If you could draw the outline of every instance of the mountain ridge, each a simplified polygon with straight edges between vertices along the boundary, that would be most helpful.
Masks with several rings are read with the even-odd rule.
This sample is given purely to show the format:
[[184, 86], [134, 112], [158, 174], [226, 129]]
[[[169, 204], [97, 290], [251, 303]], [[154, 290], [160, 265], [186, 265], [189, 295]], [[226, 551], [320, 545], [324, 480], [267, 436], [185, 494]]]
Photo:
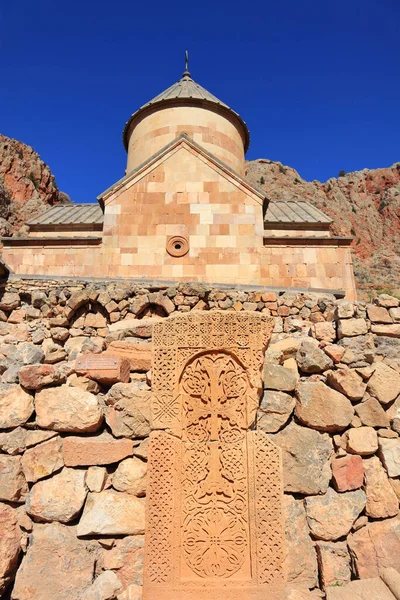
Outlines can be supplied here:
[[269, 200], [306, 200], [333, 219], [331, 230], [334, 235], [351, 236], [355, 237], [352, 243], [355, 274], [360, 298], [367, 298], [378, 289], [400, 294], [400, 162], [386, 168], [368, 169], [346, 173], [342, 172], [337, 178], [332, 177], [323, 183], [316, 180], [310, 182], [303, 179], [296, 170], [279, 162], [263, 159], [258, 159], [246, 163], [246, 176], [249, 182], [262, 188]]

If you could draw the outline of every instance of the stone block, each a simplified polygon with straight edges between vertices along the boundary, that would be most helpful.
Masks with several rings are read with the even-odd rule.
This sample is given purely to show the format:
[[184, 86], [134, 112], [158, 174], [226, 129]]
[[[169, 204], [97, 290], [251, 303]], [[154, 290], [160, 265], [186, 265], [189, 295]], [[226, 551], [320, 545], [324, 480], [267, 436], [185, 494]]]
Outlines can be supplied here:
[[314, 340], [303, 340], [296, 354], [296, 360], [300, 371], [310, 374], [320, 373], [332, 367], [333, 363], [326, 353], [317, 346]]
[[292, 391], [296, 388], [297, 380], [296, 373], [292, 369], [288, 369], [282, 366], [269, 363], [265, 363], [264, 368], [264, 385], [266, 389], [288, 392]]
[[102, 465], [116, 463], [133, 454], [133, 441], [126, 439], [116, 439], [105, 432], [98, 436], [86, 437], [68, 436], [63, 441], [63, 458], [66, 466], [72, 467], [77, 466]]
[[99, 312], [95, 313], [88, 313], [85, 318], [84, 325], [84, 327], [95, 328], [103, 328], [107, 327], [107, 321], [105, 317]]
[[354, 564], [356, 576], [362, 579], [379, 576], [381, 569], [388, 567], [392, 567], [400, 572], [400, 516], [370, 523], [358, 531], [350, 535], [348, 539], [349, 550]]
[[17, 503], [24, 502], [28, 491], [28, 487], [22, 468], [20, 456], [12, 456], [0, 455], [0, 501], [16, 502]]
[[99, 383], [87, 377], [78, 376], [76, 373], [72, 373], [67, 380], [68, 384], [74, 387], [77, 387], [87, 392], [95, 394], [99, 393], [101, 388]]
[[332, 442], [328, 434], [322, 434], [318, 432], [298, 425], [292, 421], [286, 428], [274, 435], [270, 435], [271, 439], [282, 449], [284, 488], [286, 492], [306, 494], [319, 494], [327, 491], [331, 477], [330, 456], [333, 450]]
[[55, 327], [50, 330], [50, 333], [53, 340], [61, 342], [65, 342], [68, 338], [70, 334], [69, 330], [67, 328], [61, 327]]
[[340, 362], [343, 355], [345, 351], [343, 347], [340, 346], [335, 344], [329, 344], [324, 347], [324, 352], [331, 358], [334, 363], [336, 363]]
[[87, 493], [85, 485], [85, 471], [81, 470], [64, 468], [61, 472], [48, 479], [39, 481], [33, 485], [26, 502], [26, 512], [37, 521], [47, 522], [58, 521], [64, 523], [70, 522], [79, 514], [83, 506]]
[[346, 455], [346, 456], [334, 459], [331, 464], [333, 481], [335, 488], [338, 492], [344, 492], [358, 489], [362, 486], [364, 478], [364, 470], [363, 461], [361, 457], [357, 455]]
[[146, 491], [147, 469], [147, 464], [136, 457], [124, 459], [118, 466], [112, 477], [112, 484], [115, 489], [119, 491], [128, 493], [140, 497], [145, 495]]
[[148, 343], [132, 343], [120, 341], [112, 341], [103, 355], [115, 356], [125, 358], [129, 361], [131, 371], [145, 372], [151, 369], [152, 351], [152, 345]]
[[367, 306], [367, 313], [368, 317], [372, 323], [377, 323], [390, 324], [392, 323], [392, 319], [387, 309], [383, 307], [377, 306], [372, 304]]
[[19, 371], [19, 380], [21, 385], [25, 388], [31, 390], [38, 390], [45, 386], [60, 383], [65, 380], [65, 376], [58, 370], [50, 364], [37, 364], [35, 365], [29, 365], [21, 367]]
[[141, 438], [149, 435], [151, 414], [150, 406], [151, 396], [150, 392], [145, 389], [138, 389], [137, 383], [127, 384], [120, 383], [113, 386], [105, 397], [106, 409], [106, 421], [115, 436], [120, 436], [137, 438]]
[[365, 479], [365, 491], [367, 496], [366, 513], [370, 518], [385, 518], [395, 516], [399, 510], [399, 502], [395, 492], [391, 486], [385, 471], [377, 457], [372, 457], [368, 459], [364, 459]]
[[351, 337], [368, 334], [368, 326], [366, 320], [362, 318], [352, 318], [350, 319], [342, 319], [338, 321], [338, 338]]
[[267, 433], [275, 433], [287, 423], [295, 407], [296, 401], [293, 397], [286, 393], [272, 390], [266, 390], [261, 401], [260, 409], [257, 414], [257, 427]]
[[265, 355], [266, 363], [271, 362], [279, 364], [290, 358], [294, 358], [301, 343], [302, 339], [300, 338], [289, 337], [270, 344]]
[[144, 533], [145, 525], [145, 502], [131, 495], [107, 490], [99, 493], [89, 493], [84, 509], [83, 513], [77, 528], [77, 536], [96, 535], [136, 535]]
[[99, 382], [100, 384], [109, 386], [119, 382], [128, 383], [130, 375], [130, 363], [126, 358], [107, 356], [103, 354], [87, 354], [78, 358], [75, 365], [75, 370], [78, 375], [84, 376]]
[[0, 432], [0, 449], [1, 451], [11, 455], [20, 454], [25, 451], [26, 445], [26, 430], [21, 427], [17, 427], [17, 428], [11, 431], [5, 432]]
[[330, 541], [334, 541], [348, 534], [356, 520], [364, 509], [366, 504], [366, 495], [362, 490], [340, 493], [335, 492], [332, 488], [329, 488], [326, 494], [322, 496], [306, 497], [305, 502], [308, 523], [311, 531], [315, 538]]
[[124, 588], [131, 585], [142, 585], [143, 581], [144, 553], [144, 535], [130, 535], [121, 539], [117, 539], [112, 547], [107, 553], [103, 553], [101, 562], [99, 565], [101, 569], [106, 569], [118, 570], [118, 576], [122, 583]]
[[0, 529], [1, 533], [0, 538], [0, 597], [2, 597], [8, 585], [13, 578], [17, 569], [20, 550], [21, 532], [18, 523], [17, 510], [6, 504], [0, 502]]
[[58, 431], [73, 432], [93, 432], [98, 430], [103, 421], [103, 411], [96, 396], [79, 388], [64, 385], [54, 388], [45, 388], [36, 393], [35, 401], [37, 417], [37, 423], [41, 427]]
[[86, 290], [82, 290], [80, 291], [74, 292], [70, 297], [67, 304], [73, 311], [75, 311], [89, 301], [89, 292]]
[[388, 295], [389, 294], [381, 294], [374, 300], [378, 305], [387, 308], [399, 307], [400, 301], [396, 297]]
[[111, 570], [109, 571], [105, 571], [100, 574], [82, 596], [81, 600], [113, 600], [122, 590], [122, 585], [116, 574]]
[[26, 423], [33, 413], [34, 409], [33, 397], [31, 395], [18, 385], [12, 385], [0, 391], [0, 429], [5, 429], [19, 426]]
[[354, 307], [353, 303], [345, 300], [339, 300], [336, 304], [336, 313], [338, 318], [341, 319], [345, 319], [352, 318], [354, 314]]
[[303, 500], [296, 500], [290, 495], [285, 494], [284, 499], [285, 527], [286, 551], [285, 563], [288, 583], [306, 588], [311, 588], [318, 585], [318, 574], [317, 559], [313, 541], [311, 539]]
[[384, 336], [394, 338], [400, 338], [400, 324], [392, 324], [390, 325], [372, 325], [371, 328], [372, 333], [379, 336]]
[[390, 419], [380, 403], [373, 397], [368, 397], [365, 401], [360, 403], [355, 406], [355, 411], [362, 423], [364, 425], [372, 427], [390, 427]]
[[366, 385], [358, 374], [353, 369], [339, 369], [328, 372], [327, 376], [327, 382], [331, 387], [345, 395], [351, 400], [359, 400], [363, 398], [366, 389]]
[[152, 336], [153, 326], [158, 319], [154, 318], [140, 319], [128, 318], [124, 319], [110, 325], [109, 328], [110, 333], [121, 332], [124, 337], [131, 336], [141, 338], [149, 338]]
[[24, 322], [26, 318], [26, 310], [22, 309], [16, 309], [18, 310], [13, 310], [8, 319], [8, 322], [14, 324], [19, 324]]
[[400, 308], [398, 307], [396, 308], [390, 308], [389, 311], [390, 316], [392, 319], [392, 321], [399, 322], [400, 322]]
[[47, 599], [68, 600], [81, 598], [83, 594], [91, 584], [95, 567], [96, 554], [86, 541], [76, 538], [76, 528], [58, 523], [35, 524], [27, 552], [18, 571], [13, 591], [13, 599], [18, 600], [43, 600]]
[[324, 589], [330, 586], [341, 586], [349, 582], [351, 578], [350, 557], [348, 551], [346, 542], [327, 542], [319, 541], [316, 545], [321, 582]]
[[347, 431], [344, 436], [344, 439], [347, 451], [351, 453], [363, 456], [367, 456], [375, 453], [378, 448], [378, 439], [376, 431], [371, 427], [361, 427], [357, 428], [353, 428]]
[[400, 440], [398, 437], [394, 439], [387, 439], [379, 438], [379, 455], [383, 464], [385, 467], [387, 472], [390, 477], [400, 477]]
[[369, 380], [367, 386], [367, 391], [373, 396], [377, 398], [380, 403], [385, 405], [393, 401], [400, 393], [400, 373], [399, 373], [384, 363], [379, 361], [376, 366], [373, 374]]
[[105, 467], [97, 466], [90, 466], [87, 471], [86, 480], [86, 485], [91, 492], [101, 492], [104, 488], [107, 478], [107, 471]]
[[0, 310], [9, 311], [11, 311], [17, 308], [20, 304], [20, 298], [18, 294], [13, 292], [6, 292], [1, 296], [0, 301]]
[[316, 339], [322, 341], [329, 343], [334, 342], [336, 338], [336, 331], [334, 323], [330, 322], [323, 321], [314, 324], [313, 329]]
[[383, 581], [379, 577], [360, 580], [353, 580], [343, 586], [331, 586], [326, 589], [326, 600], [395, 600], [393, 595]]
[[49, 440], [43, 442], [26, 451], [22, 458], [22, 467], [27, 481], [34, 482], [47, 476], [61, 469], [64, 464], [62, 453], [62, 439], [58, 436]]
[[298, 384], [296, 393], [297, 399], [295, 414], [302, 424], [306, 425], [320, 431], [333, 432], [341, 431], [349, 425], [353, 418], [354, 414], [354, 410], [349, 400], [342, 394], [330, 388], [321, 382], [313, 382], [303, 381]]

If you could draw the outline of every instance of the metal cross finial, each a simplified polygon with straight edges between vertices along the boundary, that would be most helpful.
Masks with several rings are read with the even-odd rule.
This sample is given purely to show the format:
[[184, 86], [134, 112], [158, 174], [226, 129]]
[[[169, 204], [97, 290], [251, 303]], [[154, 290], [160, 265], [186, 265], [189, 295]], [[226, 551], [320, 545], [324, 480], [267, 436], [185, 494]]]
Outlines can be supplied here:
[[185, 52], [185, 72], [183, 73], [183, 77], [190, 77], [190, 73], [188, 69], [189, 61], [189, 57], [187, 49]]

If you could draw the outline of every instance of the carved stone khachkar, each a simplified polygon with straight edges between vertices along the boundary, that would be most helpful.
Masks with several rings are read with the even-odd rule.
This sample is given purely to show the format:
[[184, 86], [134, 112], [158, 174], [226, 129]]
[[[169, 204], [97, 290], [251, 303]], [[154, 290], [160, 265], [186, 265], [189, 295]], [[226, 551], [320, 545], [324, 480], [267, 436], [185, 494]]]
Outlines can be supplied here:
[[282, 483], [280, 451], [263, 432], [252, 430], [262, 388], [262, 370], [264, 353], [272, 332], [273, 322], [262, 314], [212, 311], [170, 318], [154, 325], [152, 432], [150, 436], [145, 555], [144, 600], [235, 600], [280, 598], [285, 582], [283, 569], [284, 551], [284, 532], [282, 516]]

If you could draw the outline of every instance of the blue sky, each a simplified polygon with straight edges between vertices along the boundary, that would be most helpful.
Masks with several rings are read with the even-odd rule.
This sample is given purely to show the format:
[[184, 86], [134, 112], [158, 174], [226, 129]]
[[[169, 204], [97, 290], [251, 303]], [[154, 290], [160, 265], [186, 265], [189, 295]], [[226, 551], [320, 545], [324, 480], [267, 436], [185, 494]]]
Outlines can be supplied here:
[[289, 0], [283, 1], [257, 0], [250, 3], [220, 0], [184, 1], [71, 0], [67, 3], [53, 0], [1, 2], [0, 13], [0, 61], [2, 88], [0, 95], [0, 132], [30, 144], [51, 167], [59, 186], [77, 202], [95, 202], [96, 196], [124, 174], [126, 157], [121, 140], [122, 128], [132, 112], [178, 79], [184, 68], [184, 50], [189, 49], [192, 77], [241, 114], [251, 130], [251, 143], [247, 158], [268, 158], [295, 167], [304, 178], [324, 181], [343, 169], [347, 171], [388, 166], [400, 160], [400, 0]]

